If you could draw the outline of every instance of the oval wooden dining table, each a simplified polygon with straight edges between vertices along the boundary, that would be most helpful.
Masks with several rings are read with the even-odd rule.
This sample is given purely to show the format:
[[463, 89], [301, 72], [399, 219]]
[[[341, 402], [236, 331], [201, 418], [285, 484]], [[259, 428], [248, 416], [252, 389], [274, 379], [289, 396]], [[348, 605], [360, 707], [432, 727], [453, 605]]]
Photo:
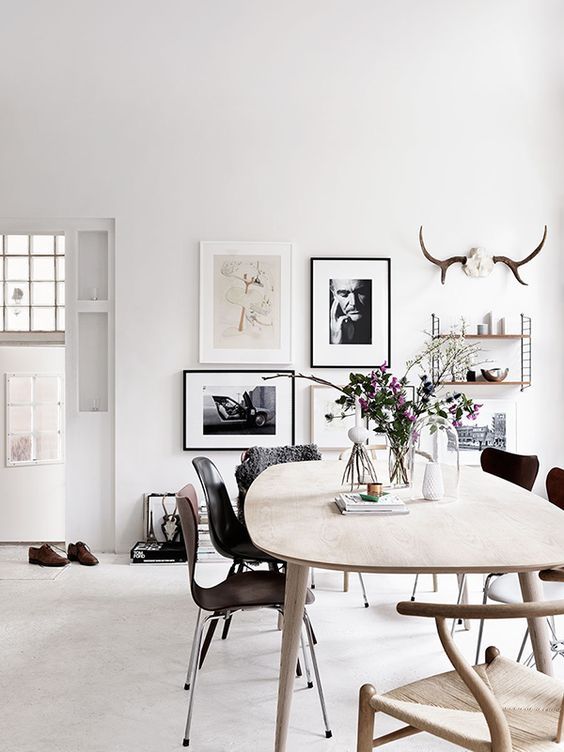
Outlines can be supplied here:
[[[344, 463], [336, 461], [315, 461], [275, 465], [263, 472], [252, 484], [245, 501], [245, 518], [254, 545], [287, 563], [287, 574], [274, 751], [285, 752], [301, 625], [310, 567], [376, 573], [463, 573], [518, 572], [524, 601], [542, 600], [543, 596], [537, 570], [564, 565], [564, 513], [544, 499], [513, 484], [483, 472], [480, 467], [462, 467], [458, 496], [452, 503], [430, 502], [415, 498], [410, 490], [400, 491], [410, 509], [409, 515], [341, 515], [334, 502], [335, 495], [344, 489], [341, 484]], [[551, 674], [549, 638], [545, 620], [537, 619], [528, 621], [537, 669]]]

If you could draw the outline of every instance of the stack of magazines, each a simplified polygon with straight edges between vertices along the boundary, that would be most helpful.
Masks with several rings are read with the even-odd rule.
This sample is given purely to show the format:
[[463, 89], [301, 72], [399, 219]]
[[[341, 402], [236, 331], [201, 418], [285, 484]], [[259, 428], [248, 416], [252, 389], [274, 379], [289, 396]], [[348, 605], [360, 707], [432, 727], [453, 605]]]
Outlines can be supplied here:
[[359, 493], [340, 493], [335, 498], [335, 502], [339, 510], [343, 514], [409, 514], [409, 509], [405, 503], [397, 496], [387, 493], [378, 497], [374, 497]]

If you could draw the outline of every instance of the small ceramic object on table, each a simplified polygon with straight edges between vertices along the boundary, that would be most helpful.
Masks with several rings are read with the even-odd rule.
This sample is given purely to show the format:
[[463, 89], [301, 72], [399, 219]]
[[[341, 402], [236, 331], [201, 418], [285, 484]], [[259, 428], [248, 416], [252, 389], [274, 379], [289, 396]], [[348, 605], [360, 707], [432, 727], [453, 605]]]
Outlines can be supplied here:
[[487, 324], [477, 324], [477, 335], [482, 336], [486, 335], [489, 333]]
[[426, 500], [433, 501], [437, 501], [443, 498], [445, 493], [442, 469], [438, 462], [432, 461], [425, 466], [425, 470], [422, 490], [423, 496]]

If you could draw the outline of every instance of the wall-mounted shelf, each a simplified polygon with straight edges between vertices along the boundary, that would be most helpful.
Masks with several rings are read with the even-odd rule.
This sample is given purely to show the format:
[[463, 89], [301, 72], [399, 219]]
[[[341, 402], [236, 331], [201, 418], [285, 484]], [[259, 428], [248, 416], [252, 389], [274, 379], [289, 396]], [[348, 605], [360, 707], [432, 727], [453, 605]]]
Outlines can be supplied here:
[[527, 387], [531, 385], [530, 382], [516, 381], [512, 381], [490, 382], [486, 380], [481, 381], [441, 381], [440, 384], [445, 385], [486, 386], [490, 387], [501, 386], [516, 386]]
[[[519, 340], [526, 339], [530, 338], [530, 334], [488, 334], [484, 335], [472, 334], [465, 334], [464, 337], [466, 339], [485, 340]], [[451, 335], [444, 334], [440, 334], [436, 337], [445, 338]]]
[[[520, 371], [521, 381], [509, 381], [491, 382], [486, 380], [474, 381], [441, 381], [441, 385], [463, 385], [496, 387], [505, 386], [519, 386], [522, 392], [532, 384], [531, 369], [531, 346], [532, 342], [531, 329], [531, 317], [521, 313], [521, 332], [517, 334], [465, 334], [464, 339], [481, 340], [497, 340], [516, 341], [520, 342]], [[436, 339], [451, 336], [440, 332], [440, 319], [436, 314], [432, 314], [432, 337]], [[433, 379], [436, 383], [439, 365], [436, 356], [432, 362]]]

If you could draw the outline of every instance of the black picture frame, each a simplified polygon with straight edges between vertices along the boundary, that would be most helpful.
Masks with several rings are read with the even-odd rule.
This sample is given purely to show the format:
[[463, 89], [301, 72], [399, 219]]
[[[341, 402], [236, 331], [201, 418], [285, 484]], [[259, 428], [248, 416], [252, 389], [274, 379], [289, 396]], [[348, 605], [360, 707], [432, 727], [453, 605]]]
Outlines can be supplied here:
[[[183, 387], [183, 451], [242, 451], [256, 445], [265, 446], [277, 446], [281, 444], [295, 445], [295, 387], [294, 370], [282, 369], [243, 369], [239, 370], [199, 369], [186, 369], [182, 371]], [[281, 374], [280, 382], [286, 381], [289, 392], [290, 412], [290, 432], [289, 441], [283, 437], [273, 434], [273, 443], [260, 443], [256, 441], [257, 434], [253, 433], [232, 434], [234, 441], [233, 445], [215, 445], [211, 436], [209, 442], [203, 441], [198, 445], [188, 444], [188, 415], [189, 411], [188, 396], [188, 382], [189, 376], [194, 374], [201, 375], [212, 374], [220, 378], [235, 375], [254, 374], [260, 377]], [[236, 441], [245, 435], [249, 435], [249, 442], [238, 445]], [[268, 384], [275, 386], [274, 380]], [[277, 404], [276, 411], [280, 408]]]
[[[351, 369], [371, 369], [385, 360], [389, 367], [391, 364], [391, 257], [372, 257], [368, 256], [340, 257], [325, 256], [310, 258], [310, 362], [312, 368]], [[316, 299], [316, 262], [345, 262], [350, 273], [350, 264], [360, 263], [364, 264], [374, 262], [384, 265], [385, 291], [388, 300], [385, 308], [387, 320], [387, 330], [385, 336], [385, 351], [365, 359], [352, 357], [342, 362], [324, 362], [316, 356], [316, 339], [320, 334], [316, 329], [316, 305], [322, 303]], [[376, 347], [373, 343], [367, 344], [353, 345], [357, 353], [360, 348], [366, 349], [366, 355]], [[378, 291], [371, 289], [372, 300], [376, 299]], [[340, 347], [349, 348], [351, 345], [341, 345]], [[327, 300], [322, 304], [327, 306]], [[326, 322], [329, 326], [329, 318]]]

